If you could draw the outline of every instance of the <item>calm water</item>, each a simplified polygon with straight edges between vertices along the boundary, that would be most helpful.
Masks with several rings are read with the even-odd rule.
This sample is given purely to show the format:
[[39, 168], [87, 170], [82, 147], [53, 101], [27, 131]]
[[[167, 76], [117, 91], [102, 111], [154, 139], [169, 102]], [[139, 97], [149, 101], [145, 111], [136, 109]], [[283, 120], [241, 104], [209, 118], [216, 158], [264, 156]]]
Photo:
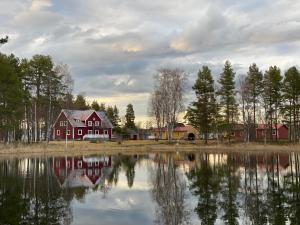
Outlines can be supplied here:
[[120, 155], [102, 155], [75, 157], [8, 159], [0, 161], [0, 224], [80, 224], [90, 225], [94, 224], [113, 225], [137, 225], [160, 224], [168, 225], [191, 224], [281, 224], [300, 224], [300, 188], [299, 163], [300, 155], [292, 153], [286, 154], [261, 154], [257, 155], [247, 154], [183, 154]]

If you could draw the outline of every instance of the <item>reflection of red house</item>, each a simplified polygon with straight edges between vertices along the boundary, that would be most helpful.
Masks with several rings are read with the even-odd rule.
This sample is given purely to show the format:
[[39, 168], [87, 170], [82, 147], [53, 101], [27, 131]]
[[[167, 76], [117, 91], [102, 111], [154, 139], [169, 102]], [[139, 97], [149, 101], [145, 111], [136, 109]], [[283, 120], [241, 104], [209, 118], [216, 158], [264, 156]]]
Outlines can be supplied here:
[[100, 180], [103, 175], [103, 169], [107, 168], [111, 168], [112, 164], [111, 157], [104, 156], [100, 157], [94, 157], [90, 158], [82, 157], [72, 157], [58, 158], [54, 158], [52, 162], [52, 166], [54, 170], [54, 172], [62, 186], [67, 186], [71, 187], [82, 186], [91, 187], [97, 184]]
[[53, 138], [57, 140], [61, 139], [65, 139], [67, 134], [68, 139], [83, 139], [83, 136], [87, 134], [100, 134], [108, 135], [109, 139], [111, 138], [112, 134], [112, 129], [113, 127], [110, 121], [104, 112], [92, 110], [69, 110], [63, 109], [57, 118], [53, 126]]
[[[277, 135], [277, 139], [286, 140], [289, 138], [288, 129], [289, 128], [285, 125], [281, 124], [277, 124], [277, 133], [276, 131], [276, 127], [274, 124], [272, 127], [272, 139], [275, 140], [276, 138], [276, 133]], [[267, 139], [270, 139], [270, 134], [271, 130], [268, 124], [259, 124], [257, 128], [256, 129], [256, 136], [258, 140], [263, 140], [265, 137], [265, 135]]]

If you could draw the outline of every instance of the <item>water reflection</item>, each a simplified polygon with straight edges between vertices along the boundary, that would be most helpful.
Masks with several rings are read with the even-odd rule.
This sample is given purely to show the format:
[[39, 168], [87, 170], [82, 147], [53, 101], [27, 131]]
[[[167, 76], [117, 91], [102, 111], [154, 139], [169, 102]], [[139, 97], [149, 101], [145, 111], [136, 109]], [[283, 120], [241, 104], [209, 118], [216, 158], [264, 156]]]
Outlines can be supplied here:
[[[277, 225], [286, 224], [300, 224], [300, 196], [299, 155], [295, 153], [283, 154], [210, 154], [206, 153], [188, 154], [173, 154], [162, 153], [146, 155], [118, 155], [110, 156], [102, 155], [75, 157], [66, 157], [15, 159], [0, 160], [0, 224], [140, 224], [179, 225], [188, 224], [273, 224]], [[88, 211], [90, 216], [84, 218]]]

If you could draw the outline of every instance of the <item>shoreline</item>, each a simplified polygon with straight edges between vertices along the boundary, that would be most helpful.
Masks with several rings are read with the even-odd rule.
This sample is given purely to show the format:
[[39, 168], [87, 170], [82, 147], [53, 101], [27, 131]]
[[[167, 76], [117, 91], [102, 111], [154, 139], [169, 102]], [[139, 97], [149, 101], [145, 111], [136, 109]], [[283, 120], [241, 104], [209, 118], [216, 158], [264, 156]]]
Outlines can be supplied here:
[[114, 142], [91, 143], [84, 141], [70, 141], [66, 149], [65, 142], [53, 141], [47, 145], [46, 143], [24, 144], [8, 144], [10, 145], [0, 144], [0, 158], [30, 157], [33, 156], [77, 156], [81, 155], [104, 154], [112, 155], [117, 154], [144, 154], [166, 152], [187, 152], [196, 153], [198, 152], [215, 153], [269, 153], [300, 152], [300, 144], [286, 144], [282, 145], [276, 144], [270, 144], [244, 143], [220, 144], [212, 143], [208, 145], [204, 145], [203, 143], [196, 143], [180, 142], [172, 144], [167, 144], [167, 142], [141, 141], [125, 141], [121, 144]]

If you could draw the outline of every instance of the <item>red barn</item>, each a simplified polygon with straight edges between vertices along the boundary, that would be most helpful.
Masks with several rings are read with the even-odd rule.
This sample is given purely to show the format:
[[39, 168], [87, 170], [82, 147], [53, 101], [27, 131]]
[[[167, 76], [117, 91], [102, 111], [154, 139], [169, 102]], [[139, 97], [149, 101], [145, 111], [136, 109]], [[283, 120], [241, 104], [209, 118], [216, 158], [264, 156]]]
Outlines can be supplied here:
[[[258, 140], [262, 140], [265, 138], [265, 134], [268, 141], [270, 138], [270, 128], [268, 124], [259, 124], [257, 128], [256, 129], [256, 136]], [[289, 133], [288, 128], [286, 125], [282, 124], [277, 124], [277, 139], [282, 140], [288, 140], [289, 138]], [[272, 139], [275, 140], [276, 138], [276, 127], [274, 124], [272, 127]]]
[[108, 118], [104, 112], [92, 110], [71, 110], [63, 109], [59, 115], [54, 123], [53, 128], [53, 137], [55, 140], [66, 139], [67, 134], [67, 139], [82, 140], [84, 135], [89, 134], [101, 134], [108, 135], [110, 140], [112, 136], [112, 130], [113, 126]]

